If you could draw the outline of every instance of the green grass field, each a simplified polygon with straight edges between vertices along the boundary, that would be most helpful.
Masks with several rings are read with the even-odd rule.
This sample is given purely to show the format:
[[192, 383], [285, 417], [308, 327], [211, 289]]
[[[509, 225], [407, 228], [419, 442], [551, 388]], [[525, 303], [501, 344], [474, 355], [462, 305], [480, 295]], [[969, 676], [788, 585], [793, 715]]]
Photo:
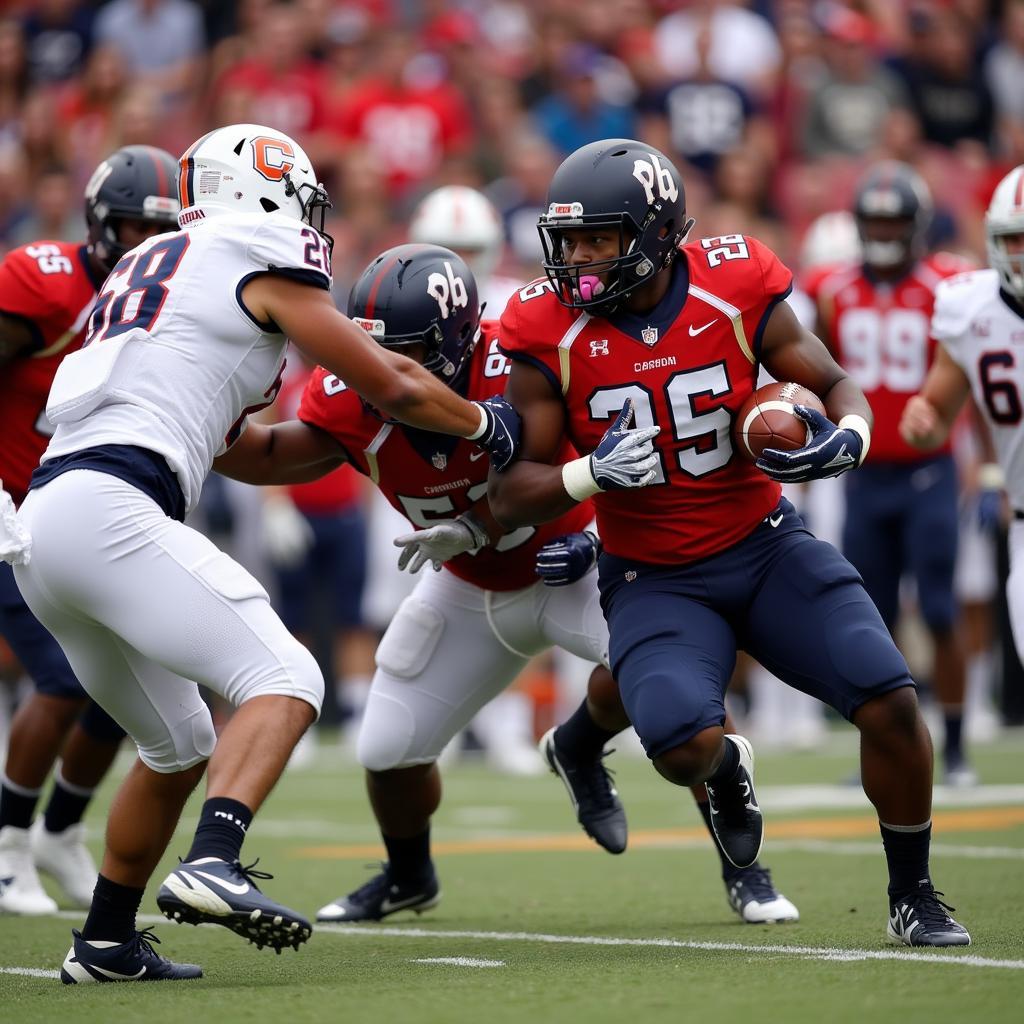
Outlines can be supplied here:
[[[64, 987], [54, 978], [81, 913], [48, 920], [0, 917], [0, 1021], [92, 1022], [277, 1021], [473, 1022], [665, 1020], [864, 1022], [1019, 1021], [1024, 997], [1024, 736], [1011, 735], [975, 753], [983, 788], [937, 795], [933, 876], [975, 938], [966, 951], [929, 953], [886, 945], [885, 867], [873, 815], [857, 789], [835, 786], [854, 766], [854, 736], [843, 731], [826, 754], [758, 755], [758, 794], [768, 822], [764, 862], [803, 914], [800, 923], [776, 926], [743, 925], [727, 905], [714, 853], [688, 796], [656, 778], [646, 762], [618, 755], [610, 759], [630, 818], [630, 848], [621, 858], [604, 854], [578, 831], [561, 785], [550, 775], [525, 780], [497, 777], [472, 762], [456, 765], [446, 775], [445, 800], [433, 830], [444, 897], [441, 907], [421, 917], [401, 913], [382, 925], [319, 929], [301, 952], [259, 952], [222, 928], [159, 924], [160, 953], [204, 965], [204, 980], [182, 984]], [[311, 768], [287, 774], [252, 829], [244, 851], [278, 876], [267, 887], [278, 898], [308, 912], [366, 880], [381, 855], [359, 772], [334, 749], [323, 746]], [[186, 811], [172, 854], [185, 853], [199, 798]], [[98, 836], [112, 783], [89, 813]], [[152, 891], [143, 903], [144, 914], [156, 914]], [[38, 978], [11, 969], [51, 972]]]

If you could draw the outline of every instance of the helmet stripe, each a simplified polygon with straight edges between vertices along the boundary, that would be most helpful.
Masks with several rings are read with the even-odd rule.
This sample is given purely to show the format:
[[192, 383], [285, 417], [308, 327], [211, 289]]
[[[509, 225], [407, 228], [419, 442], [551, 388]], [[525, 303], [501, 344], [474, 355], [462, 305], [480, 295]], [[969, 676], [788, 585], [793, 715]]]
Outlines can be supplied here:
[[389, 260], [380, 267], [371, 286], [363, 313], [364, 317], [373, 319], [374, 315], [374, 310], [377, 293], [388, 272], [398, 261], [398, 256], [392, 256]]
[[180, 169], [178, 185], [180, 202], [182, 209], [192, 206], [195, 200], [194, 185], [194, 162], [192, 154], [215, 132], [209, 132], [196, 141], [183, 153], [179, 163]]
[[1015, 208], [1019, 209], [1024, 206], [1024, 170], [1018, 174], [1014, 202]]

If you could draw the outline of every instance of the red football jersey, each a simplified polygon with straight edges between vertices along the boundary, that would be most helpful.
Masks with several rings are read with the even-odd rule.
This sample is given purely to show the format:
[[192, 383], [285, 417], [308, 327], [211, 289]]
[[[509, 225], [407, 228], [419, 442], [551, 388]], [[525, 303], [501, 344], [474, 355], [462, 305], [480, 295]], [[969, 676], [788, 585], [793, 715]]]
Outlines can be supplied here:
[[[835, 357], [865, 393], [875, 416], [868, 462], [917, 462], [935, 455], [909, 446], [900, 436], [898, 426], [907, 399], [920, 390], [934, 356], [935, 343], [929, 334], [935, 288], [940, 280], [971, 268], [969, 262], [948, 254], [938, 254], [918, 263], [909, 275], [894, 283], [871, 281], [860, 265], [836, 268], [809, 282], [812, 298], [816, 299], [822, 324], [829, 337]], [[949, 452], [948, 442], [938, 451]]]
[[662, 459], [657, 481], [642, 490], [615, 490], [596, 495], [597, 525], [607, 552], [647, 563], [684, 564], [713, 555], [739, 542], [778, 504], [781, 487], [732, 450], [732, 420], [756, 386], [760, 335], [773, 304], [788, 295], [793, 275], [765, 245], [748, 236], [730, 235], [690, 243], [681, 249], [690, 284], [675, 320], [663, 329], [648, 327], [639, 339], [614, 327], [610, 321], [562, 306], [547, 280], [536, 281], [512, 297], [501, 320], [501, 347], [512, 356], [542, 369], [566, 402], [569, 437], [579, 452], [591, 453], [628, 398], [634, 399], [637, 427], [661, 425], [655, 443]]
[[[351, 464], [370, 478], [380, 489], [389, 502], [419, 530], [466, 511], [486, 494], [489, 459], [472, 441], [420, 431], [410, 432], [396, 424], [384, 423], [365, 407], [359, 396], [336, 377], [319, 367], [309, 379], [297, 417], [330, 433], [342, 445]], [[544, 543], [557, 536], [583, 530], [594, 516], [590, 502], [585, 502], [559, 518], [540, 526], [517, 529], [474, 555], [464, 553], [445, 563], [448, 569], [463, 580], [492, 591], [517, 590], [538, 582], [534, 567], [536, 553]], [[467, 399], [480, 400], [503, 391], [509, 363], [497, 348], [496, 322], [485, 322], [468, 371]], [[577, 456], [566, 441], [562, 454], [563, 461]]]
[[62, 357], [81, 346], [88, 317], [102, 279], [94, 280], [89, 268], [85, 244], [61, 242], [38, 242], [10, 251], [0, 264], [0, 312], [28, 323], [35, 338], [34, 348], [0, 368], [3, 392], [0, 408], [0, 479], [19, 505], [24, 498], [30, 477], [49, 442], [53, 430], [43, 412], [52, 381]]
[[[362, 498], [362, 482], [352, 467], [346, 464], [318, 479], [307, 483], [289, 485], [287, 490], [296, 507], [310, 515], [327, 515], [347, 512], [360, 505]], [[300, 360], [290, 359], [285, 369], [275, 408], [281, 420], [294, 419], [297, 415], [302, 398], [313, 371]]]

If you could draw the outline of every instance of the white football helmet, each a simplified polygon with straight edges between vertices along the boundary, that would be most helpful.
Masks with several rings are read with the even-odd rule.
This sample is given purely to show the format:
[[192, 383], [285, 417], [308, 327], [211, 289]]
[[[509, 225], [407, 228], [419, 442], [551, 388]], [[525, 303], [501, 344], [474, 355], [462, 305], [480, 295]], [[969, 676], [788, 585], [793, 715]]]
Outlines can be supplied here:
[[800, 252], [800, 266], [804, 271], [833, 263], [857, 263], [861, 257], [861, 245], [855, 218], [850, 211], [838, 210], [822, 214], [813, 221], [804, 236]]
[[1010, 253], [1006, 251], [1005, 236], [1015, 234], [1024, 234], [1024, 165], [1020, 165], [1008, 173], [1000, 182], [993, 195], [985, 217], [986, 245], [989, 265], [997, 271], [1002, 287], [1020, 301], [1024, 301], [1024, 252]]
[[309, 224], [327, 237], [323, 229], [326, 212], [331, 206], [327, 193], [318, 180], [308, 157], [299, 145], [286, 135], [266, 126], [251, 124], [236, 124], [214, 130], [197, 140], [180, 158], [178, 186], [182, 210], [178, 220], [183, 228], [200, 219], [229, 212], [278, 212]]
[[444, 246], [457, 252], [466, 261], [481, 286], [493, 274], [499, 264], [504, 243], [504, 229], [497, 210], [481, 192], [467, 186], [452, 185], [442, 187], [428, 194], [420, 203], [413, 214], [409, 230], [410, 241]]

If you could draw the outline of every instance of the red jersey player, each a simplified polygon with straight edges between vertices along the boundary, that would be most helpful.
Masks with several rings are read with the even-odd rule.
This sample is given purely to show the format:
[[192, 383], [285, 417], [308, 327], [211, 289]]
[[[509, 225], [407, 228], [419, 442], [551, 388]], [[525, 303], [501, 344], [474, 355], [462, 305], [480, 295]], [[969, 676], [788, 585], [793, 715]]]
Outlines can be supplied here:
[[926, 236], [933, 207], [926, 184], [910, 166], [888, 161], [870, 169], [858, 187], [853, 210], [861, 237], [862, 263], [825, 272], [813, 285], [819, 311], [819, 334], [868, 398], [874, 417], [871, 453], [863, 472], [847, 477], [843, 552], [856, 568], [888, 627], [893, 631], [899, 614], [900, 581], [906, 573], [915, 577], [919, 608], [934, 641], [933, 684], [943, 708], [945, 723], [945, 777], [948, 784], [971, 784], [974, 779], [962, 753], [961, 732], [966, 672], [953, 585], [959, 527], [957, 474], [948, 439], [936, 452], [923, 452], [905, 443], [897, 428], [906, 400], [921, 388], [936, 351], [929, 329], [936, 285], [943, 279], [971, 268], [966, 261], [948, 254], [926, 255]]
[[[392, 620], [377, 650], [377, 667], [358, 738], [358, 757], [367, 770], [368, 789], [388, 853], [386, 869], [361, 887], [320, 909], [319, 921], [377, 920], [400, 910], [426, 910], [439, 900], [439, 887], [430, 855], [429, 825], [441, 797], [437, 758], [450, 739], [513, 680], [530, 657], [556, 644], [600, 666], [606, 666], [607, 630], [599, 607], [592, 542], [580, 538], [593, 513], [589, 502], [581, 502], [546, 524], [506, 532], [496, 524], [487, 505], [487, 465], [474, 445], [385, 420], [336, 377], [319, 368], [309, 381], [295, 421], [270, 426], [254, 424], [217, 464], [217, 470], [252, 483], [275, 483], [321, 475], [345, 460], [369, 478], [419, 531], [397, 538], [400, 565], [414, 572], [430, 561], [438, 572], [426, 573]], [[495, 347], [496, 322], [480, 323], [476, 284], [468, 267], [454, 252], [438, 246], [411, 243], [391, 249], [371, 263], [353, 289], [348, 313], [382, 344], [410, 354], [467, 397], [487, 397], [504, 384], [509, 362]], [[626, 818], [600, 760], [607, 733], [594, 722], [595, 710], [584, 707], [574, 716], [561, 757], [573, 757], [572, 786], [580, 824], [607, 850], [620, 853], [626, 844]], [[539, 584], [534, 566], [541, 551], [578, 563], [557, 576], [557, 587]], [[760, 908], [761, 920], [791, 919], [797, 912], [785, 898], [760, 888], [763, 907], [747, 909], [746, 920]], [[591, 693], [617, 718], [622, 710], [606, 667], [598, 667]], [[577, 453], [563, 439], [556, 456], [570, 460]]]
[[[63, 357], [81, 346], [97, 290], [119, 257], [150, 235], [177, 228], [177, 161], [164, 151], [145, 145], [124, 147], [100, 164], [87, 184], [85, 196], [89, 241], [80, 243], [40, 241], [11, 251], [0, 264], [0, 378], [4, 394], [0, 406], [0, 480], [17, 505], [23, 500], [31, 475], [47, 445], [51, 431], [44, 409], [54, 374]], [[54, 913], [56, 905], [39, 884], [37, 867], [54, 876], [76, 905], [89, 906], [97, 870], [85, 845], [81, 819], [93, 790], [108, 768], [125, 733], [96, 705], [89, 702], [56, 641], [35, 619], [22, 599], [9, 564], [0, 561], [0, 629], [35, 684], [35, 692], [23, 701], [13, 719], [0, 801], [0, 882], [0, 911], [25, 914]], [[45, 815], [29, 830], [42, 786], [61, 752], [62, 761]]]
[[[754, 239], [736, 234], [685, 244], [690, 227], [680, 175], [665, 155], [638, 141], [606, 140], [577, 149], [555, 172], [540, 225], [547, 277], [512, 298], [501, 320], [501, 345], [514, 361], [506, 394], [524, 417], [522, 457], [500, 478], [492, 476], [489, 494], [495, 518], [509, 529], [560, 515], [592, 496], [603, 541], [599, 582], [610, 633], [610, 661], [626, 710], [658, 772], [679, 786], [706, 783], [712, 821], [724, 852], [738, 869], [755, 861], [763, 838], [763, 821], [753, 790], [753, 756], [747, 739], [724, 735], [724, 690], [740, 646], [785, 682], [824, 700], [861, 730], [863, 784], [879, 815], [890, 874], [888, 936], [912, 945], [963, 945], [970, 935], [947, 914], [929, 879], [931, 749], [909, 672], [852, 566], [806, 530], [774, 483], [834, 476], [859, 465], [868, 450], [870, 408], [860, 390], [785, 303], [791, 276], [772, 253]], [[754, 469], [731, 449], [732, 419], [751, 392], [760, 362], [777, 380], [795, 380], [821, 396], [829, 417], [801, 408], [811, 440], [796, 452], [765, 450]], [[559, 450], [566, 433], [582, 457], [560, 466]]]

